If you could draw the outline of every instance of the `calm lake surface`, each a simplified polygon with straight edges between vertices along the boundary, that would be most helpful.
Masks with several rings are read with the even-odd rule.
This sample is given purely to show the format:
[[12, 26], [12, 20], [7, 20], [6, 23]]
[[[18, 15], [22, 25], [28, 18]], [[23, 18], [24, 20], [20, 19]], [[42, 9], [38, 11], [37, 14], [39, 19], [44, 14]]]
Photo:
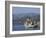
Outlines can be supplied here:
[[[26, 28], [25, 30], [25, 26], [21, 24], [14, 24], [13, 27], [13, 31], [20, 31], [27, 30]], [[40, 30], [40, 28], [38, 27], [36, 28], [29, 28], [28, 30]]]

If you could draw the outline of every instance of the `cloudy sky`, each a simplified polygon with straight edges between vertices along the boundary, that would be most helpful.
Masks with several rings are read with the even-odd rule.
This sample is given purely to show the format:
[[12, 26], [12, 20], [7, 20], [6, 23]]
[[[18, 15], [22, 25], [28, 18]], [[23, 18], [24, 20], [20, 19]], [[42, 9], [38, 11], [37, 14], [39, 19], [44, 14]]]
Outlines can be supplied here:
[[15, 14], [26, 13], [40, 13], [40, 8], [36, 8], [26, 7], [13, 7], [12, 9], [12, 13]]

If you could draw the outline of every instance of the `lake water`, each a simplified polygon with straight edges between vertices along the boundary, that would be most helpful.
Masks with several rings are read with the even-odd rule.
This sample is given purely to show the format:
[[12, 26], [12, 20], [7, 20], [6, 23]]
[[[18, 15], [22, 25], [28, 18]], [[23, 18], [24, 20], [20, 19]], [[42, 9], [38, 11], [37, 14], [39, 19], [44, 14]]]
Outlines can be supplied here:
[[[24, 28], [26, 27], [22, 24], [14, 24], [13, 27], [13, 31], [20, 31], [27, 30], [27, 29]], [[38, 27], [36, 28], [29, 28], [28, 30], [40, 30], [40, 28]]]

